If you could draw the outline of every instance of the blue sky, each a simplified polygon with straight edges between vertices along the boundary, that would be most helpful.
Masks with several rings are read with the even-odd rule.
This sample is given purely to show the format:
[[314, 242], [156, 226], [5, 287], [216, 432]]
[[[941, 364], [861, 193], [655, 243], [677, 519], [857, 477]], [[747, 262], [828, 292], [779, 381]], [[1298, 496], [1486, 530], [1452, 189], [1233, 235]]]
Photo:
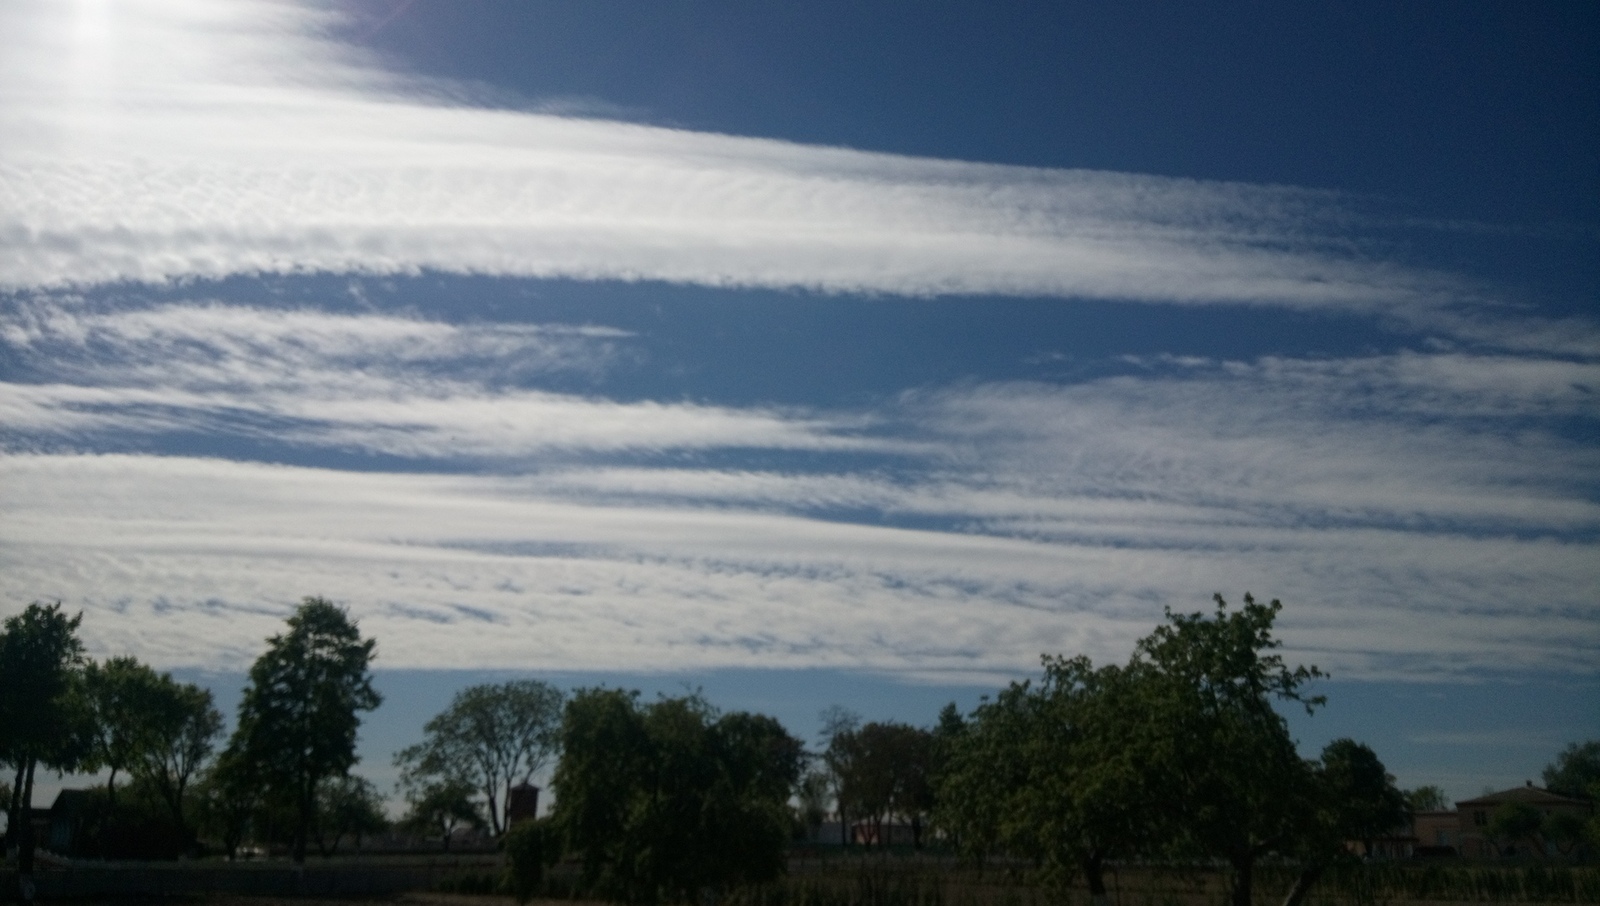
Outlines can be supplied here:
[[1453, 4], [1106, 8], [1088, 4], [700, 4], [134, 2], [17, 0], [0, 13], [0, 562], [4, 613], [41, 598], [80, 608], [94, 655], [130, 653], [235, 696], [240, 675], [303, 594], [336, 599], [376, 638], [388, 702], [368, 725], [364, 769], [376, 776], [461, 684], [508, 675], [705, 691], [717, 705], [774, 712], [805, 737], [830, 704], [917, 723], [1033, 672], [1042, 651], [1118, 660], [1172, 608], [1205, 609], [1212, 593], [1282, 598], [1285, 651], [1332, 674], [1326, 713], [1294, 725], [1309, 753], [1337, 734], [1368, 740], [1407, 786], [1436, 782], [1458, 797], [1530, 779], [1568, 741], [1600, 735], [1600, 241], [1600, 16], [1590, 4]]

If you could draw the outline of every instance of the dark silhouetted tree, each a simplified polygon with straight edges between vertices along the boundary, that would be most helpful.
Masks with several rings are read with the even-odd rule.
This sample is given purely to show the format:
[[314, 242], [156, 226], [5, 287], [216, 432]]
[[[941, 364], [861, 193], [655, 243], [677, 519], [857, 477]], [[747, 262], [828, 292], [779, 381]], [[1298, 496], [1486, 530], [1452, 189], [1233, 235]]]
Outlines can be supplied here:
[[1344, 737], [1326, 745], [1319, 762], [1311, 765], [1312, 784], [1293, 793], [1300, 809], [1301, 824], [1293, 839], [1279, 849], [1285, 854], [1297, 856], [1302, 870], [1284, 901], [1284, 906], [1299, 906], [1328, 867], [1341, 859], [1351, 858], [1346, 841], [1361, 841], [1365, 854], [1372, 854], [1375, 839], [1394, 832], [1406, 824], [1410, 811], [1405, 797], [1374, 752], [1365, 745]]
[[452, 834], [459, 827], [481, 828], [487, 825], [478, 803], [473, 798], [477, 791], [471, 783], [463, 779], [447, 777], [420, 784], [405, 786], [408, 811], [402, 821], [405, 826], [419, 833], [439, 836], [444, 850], [448, 851]]
[[28, 817], [37, 766], [65, 772], [79, 768], [88, 756], [90, 723], [81, 681], [82, 645], [76, 634], [82, 615], [67, 617], [59, 603], [48, 605], [34, 603], [0, 623], [0, 759], [16, 770], [8, 814], [7, 844], [18, 847], [18, 883], [29, 889], [36, 845]]
[[1284, 718], [1273, 708], [1275, 702], [1313, 709], [1323, 698], [1305, 694], [1305, 685], [1322, 675], [1315, 667], [1290, 667], [1273, 651], [1282, 644], [1271, 633], [1281, 604], [1275, 600], [1264, 606], [1246, 594], [1242, 608], [1233, 612], [1219, 594], [1213, 614], [1167, 614], [1167, 623], [1138, 643], [1134, 664], [1151, 672], [1140, 701], [1158, 733], [1151, 751], [1158, 776], [1167, 784], [1154, 800], [1171, 805], [1170, 824], [1179, 832], [1173, 842], [1197, 854], [1222, 859], [1231, 867], [1232, 906], [1252, 906], [1254, 866], [1266, 854], [1291, 848], [1304, 824], [1304, 791], [1314, 783], [1311, 767], [1298, 754]]
[[166, 674], [161, 674], [148, 716], [146, 741], [129, 770], [159, 795], [182, 833], [192, 843], [192, 822], [185, 811], [190, 785], [212, 753], [223, 730], [222, 715], [214, 706], [211, 692], [191, 684], [178, 683]]
[[477, 685], [458, 692], [449, 707], [425, 724], [425, 740], [396, 754], [395, 763], [402, 768], [402, 783], [418, 786], [464, 780], [484, 795], [491, 827], [497, 837], [508, 828], [511, 787], [529, 782], [557, 753], [564, 695], [553, 686], [533, 679], [494, 684]]
[[1586, 742], [1569, 744], [1541, 774], [1546, 789], [1563, 796], [1593, 800], [1600, 800], [1600, 740], [1590, 740]]
[[1058, 884], [1082, 875], [1096, 904], [1107, 902], [1104, 874], [1108, 860], [1132, 855], [1155, 835], [1164, 817], [1155, 809], [1149, 771], [1159, 762], [1155, 728], [1144, 719], [1150, 671], [1115, 667], [1094, 668], [1088, 658], [1046, 658], [1042, 681], [1016, 683], [977, 709], [960, 733], [949, 731], [949, 755], [940, 780], [938, 820], [968, 855], [980, 857], [997, 850], [1035, 859]]
[[726, 885], [770, 881], [782, 873], [790, 818], [788, 800], [803, 764], [803, 747], [772, 718], [742, 712], [719, 714], [697, 696], [662, 700], [640, 707], [636, 694], [612, 690], [582, 690], [567, 704], [562, 727], [562, 755], [552, 782], [556, 798], [550, 824], [569, 850], [583, 858], [583, 883], [592, 893], [637, 903], [681, 901]]
[[102, 664], [90, 662], [84, 667], [84, 691], [91, 715], [90, 750], [83, 766], [88, 771], [107, 770], [106, 793], [111, 809], [116, 809], [116, 776], [138, 761], [145, 749], [151, 746], [151, 717], [157, 706], [156, 700], [160, 692], [160, 678], [153, 669], [130, 656], [113, 657]]
[[239, 709], [239, 724], [230, 745], [235, 760], [248, 766], [249, 773], [265, 785], [270, 796], [293, 808], [292, 854], [296, 863], [303, 862], [317, 807], [317, 794], [325, 780], [346, 774], [357, 760], [355, 750], [360, 711], [376, 709], [382, 699], [372, 686], [368, 666], [374, 655], [375, 641], [363, 639], [345, 612], [323, 598], [307, 597], [288, 621], [289, 631], [268, 639], [268, 650], [254, 663]]
[[860, 787], [861, 755], [858, 734], [861, 724], [860, 715], [839, 705], [835, 705], [821, 712], [823, 748], [821, 759], [832, 792], [841, 829], [841, 844], [847, 846], [851, 843], [851, 822], [865, 813]]
[[335, 854], [344, 836], [350, 836], [358, 849], [363, 837], [384, 832], [389, 826], [382, 799], [371, 782], [364, 778], [346, 774], [327, 777], [321, 784], [317, 792], [317, 812], [315, 820], [315, 835], [319, 852], [324, 856]]
[[1427, 785], [1403, 792], [1408, 809], [1414, 814], [1421, 812], [1446, 811], [1452, 809], [1452, 804], [1442, 788], [1435, 785]]

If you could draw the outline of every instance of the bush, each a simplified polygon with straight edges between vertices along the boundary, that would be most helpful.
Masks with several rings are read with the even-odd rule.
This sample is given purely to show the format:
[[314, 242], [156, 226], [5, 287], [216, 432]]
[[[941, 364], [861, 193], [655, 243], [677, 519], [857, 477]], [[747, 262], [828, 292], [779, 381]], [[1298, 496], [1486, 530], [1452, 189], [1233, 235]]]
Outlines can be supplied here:
[[549, 818], [520, 823], [505, 834], [502, 844], [507, 857], [507, 888], [519, 903], [526, 903], [542, 890], [545, 878], [545, 869], [555, 863], [561, 854], [560, 842]]

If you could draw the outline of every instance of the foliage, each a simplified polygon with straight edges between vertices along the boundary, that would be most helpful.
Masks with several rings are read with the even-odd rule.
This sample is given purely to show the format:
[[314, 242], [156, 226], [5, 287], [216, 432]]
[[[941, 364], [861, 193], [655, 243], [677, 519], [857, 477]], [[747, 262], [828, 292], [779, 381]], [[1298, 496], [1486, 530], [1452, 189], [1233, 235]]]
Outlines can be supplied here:
[[479, 806], [473, 799], [475, 789], [468, 781], [458, 778], [446, 778], [425, 784], [413, 784], [407, 788], [406, 797], [409, 809], [402, 823], [415, 830], [440, 836], [444, 850], [448, 850], [451, 836], [458, 826], [481, 828], [486, 824]]
[[928, 731], [890, 720], [837, 730], [829, 743], [830, 767], [837, 775], [839, 788], [853, 815], [869, 820], [871, 828], [870, 838], [882, 840], [884, 822], [896, 816], [910, 822], [914, 833], [914, 843], [920, 847], [920, 833], [925, 817], [933, 807], [933, 736]]
[[509, 822], [510, 790], [515, 784], [526, 783], [547, 764], [557, 750], [563, 695], [557, 688], [536, 680], [524, 680], [474, 686], [457, 693], [450, 706], [425, 725], [425, 740], [396, 754], [395, 763], [403, 769], [402, 784], [419, 789], [461, 781], [477, 788], [485, 798], [492, 830], [497, 836], [505, 831]]
[[1535, 850], [1542, 849], [1539, 837], [1544, 817], [1538, 808], [1523, 802], [1505, 802], [1498, 806], [1489, 816], [1484, 835], [1503, 848], [1513, 848], [1519, 843], [1533, 846]]
[[939, 820], [968, 854], [980, 856], [996, 849], [1033, 858], [1059, 883], [1082, 873], [1097, 902], [1107, 896], [1102, 873], [1108, 859], [1132, 854], [1159, 824], [1146, 767], [1151, 761], [1147, 726], [1140, 718], [1148, 672], [1138, 668], [1094, 667], [1088, 658], [1046, 658], [1041, 683], [1015, 683], [995, 699], [980, 706], [962, 732], [947, 727], [948, 755], [940, 789]]
[[1406, 824], [1408, 813], [1406, 798], [1394, 785], [1394, 780], [1370, 747], [1347, 738], [1342, 738], [1329, 743], [1322, 752], [1319, 782], [1324, 791], [1323, 799], [1328, 805], [1332, 828], [1342, 839], [1362, 841], [1368, 855], [1372, 853], [1374, 839], [1392, 832]]
[[190, 780], [210, 753], [222, 729], [222, 717], [213, 706], [211, 693], [192, 685], [179, 683], [129, 656], [111, 658], [103, 664], [89, 663], [84, 670], [85, 699], [90, 715], [90, 749], [81, 769], [92, 771], [107, 768], [106, 794], [111, 810], [117, 808], [116, 775], [125, 770], [157, 793], [182, 836], [189, 836], [189, 824], [184, 813], [184, 798]]
[[191, 782], [211, 755], [223, 730], [222, 715], [214, 706], [212, 692], [190, 684], [181, 684], [162, 673], [150, 708], [145, 712], [146, 737], [131, 767], [134, 776], [151, 787], [165, 803], [180, 830], [187, 836], [191, 835], [191, 823], [185, 812]]
[[1585, 818], [1570, 812], [1552, 812], [1544, 817], [1539, 830], [1540, 838], [1556, 847], [1558, 851], [1565, 855], [1571, 855], [1584, 841], [1587, 834], [1587, 826], [1594, 820], [1586, 821]]
[[1542, 773], [1543, 784], [1550, 791], [1567, 797], [1600, 800], [1600, 740], [1590, 740], [1580, 743], [1570, 743]]
[[268, 639], [268, 650], [254, 663], [239, 709], [239, 725], [229, 745], [237, 763], [244, 764], [276, 800], [291, 804], [295, 814], [292, 848], [295, 862], [303, 862], [316, 808], [317, 792], [325, 779], [347, 773], [356, 760], [355, 745], [360, 720], [356, 712], [375, 708], [382, 700], [371, 684], [368, 668], [376, 642], [361, 639], [358, 630], [341, 609], [322, 598], [308, 597], [288, 620], [289, 632]]
[[550, 818], [523, 822], [508, 831], [503, 840], [507, 861], [507, 880], [510, 891], [519, 904], [526, 903], [541, 891], [546, 869], [557, 861], [561, 850], [559, 836]]
[[106, 793], [111, 806], [115, 807], [117, 774], [131, 766], [151, 744], [149, 715], [154, 710], [160, 684], [156, 671], [131, 656], [111, 658], [103, 664], [89, 662], [84, 669], [84, 689], [92, 717], [89, 754], [81, 767], [87, 771], [108, 770]]
[[1372, 855], [1374, 840], [1403, 826], [1410, 815], [1404, 792], [1399, 791], [1376, 754], [1367, 746], [1344, 737], [1327, 744], [1318, 763], [1312, 764], [1312, 783], [1295, 796], [1302, 809], [1302, 823], [1294, 838], [1281, 847], [1279, 851], [1297, 856], [1302, 870], [1283, 902], [1285, 906], [1298, 906], [1327, 870], [1353, 858], [1346, 848], [1346, 841], [1361, 840], [1366, 855]]
[[252, 817], [263, 799], [263, 790], [240, 752], [230, 747], [219, 755], [209, 768], [200, 774], [194, 788], [194, 800], [199, 826], [210, 838], [221, 842], [229, 860], [235, 858], [249, 828]]
[[856, 786], [852, 779], [857, 773], [855, 762], [859, 757], [856, 734], [861, 724], [860, 715], [841, 706], [835, 705], [821, 712], [822, 736], [826, 741], [821, 756], [825, 775], [832, 791], [841, 828], [841, 843], [847, 846], [851, 843], [850, 824], [864, 812], [858, 801]]
[[318, 788], [315, 824], [318, 849], [324, 857], [335, 853], [343, 837], [350, 835], [358, 847], [363, 836], [382, 833], [388, 826], [382, 798], [372, 783], [364, 778], [347, 775], [327, 777]]
[[561, 730], [562, 756], [552, 781], [556, 804], [550, 820], [567, 848], [583, 858], [583, 884], [593, 893], [635, 903], [687, 899], [704, 889], [770, 880], [782, 873], [789, 822], [788, 797], [801, 772], [803, 747], [771, 717], [740, 712], [718, 714], [698, 695], [639, 705], [636, 693], [591, 688], [580, 692], [567, 704]]
[[1452, 803], [1442, 788], [1435, 785], [1427, 785], [1403, 792], [1408, 809], [1413, 813], [1437, 811], [1446, 811], [1452, 809]]
[[815, 833], [826, 820], [830, 781], [826, 773], [817, 769], [806, 770], [798, 781], [795, 791], [797, 836]]
[[1263, 855], [1289, 847], [1304, 826], [1305, 792], [1315, 783], [1311, 767], [1299, 757], [1283, 717], [1274, 708], [1274, 702], [1296, 703], [1311, 712], [1323, 699], [1303, 693], [1306, 684], [1322, 675], [1315, 667], [1289, 667], [1273, 650], [1282, 644], [1271, 633], [1281, 603], [1275, 600], [1264, 606], [1246, 594], [1242, 608], [1232, 612], [1219, 594], [1213, 615], [1167, 613], [1167, 622], [1138, 643], [1134, 665], [1149, 670], [1141, 699], [1147, 705], [1143, 715], [1157, 728], [1147, 748], [1164, 786], [1155, 800], [1170, 804], [1179, 848], [1226, 861], [1231, 866], [1233, 906], [1251, 906], [1254, 867]]
[[78, 669], [82, 661], [82, 645], [76, 634], [82, 615], [67, 617], [60, 604], [44, 605], [36, 602], [0, 623], [0, 759], [17, 770], [8, 809], [7, 844], [19, 846], [19, 874], [31, 874], [35, 844], [31, 822], [21, 819], [31, 805], [34, 772], [38, 764], [61, 772], [76, 769], [89, 753], [88, 722]]

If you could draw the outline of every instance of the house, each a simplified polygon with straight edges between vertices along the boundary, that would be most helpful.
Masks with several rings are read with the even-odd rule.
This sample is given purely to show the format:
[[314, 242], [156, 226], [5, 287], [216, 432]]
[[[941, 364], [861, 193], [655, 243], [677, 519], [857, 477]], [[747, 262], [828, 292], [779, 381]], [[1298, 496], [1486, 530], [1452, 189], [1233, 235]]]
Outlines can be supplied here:
[[49, 818], [48, 833], [35, 835], [39, 845], [60, 854], [72, 854], [76, 852], [99, 804], [99, 790], [77, 789], [61, 789], [48, 812]]
[[1415, 839], [1412, 855], [1422, 857], [1453, 856], [1459, 854], [1460, 836], [1460, 817], [1455, 809], [1448, 810], [1416, 812], [1413, 816], [1410, 832]]
[[[1593, 812], [1594, 804], [1589, 801], [1562, 796], [1534, 786], [1530, 781], [1523, 787], [1509, 789], [1456, 803], [1457, 827], [1457, 850], [1461, 855], [1471, 858], [1490, 858], [1513, 855], [1520, 851], [1527, 852], [1532, 843], [1528, 841], [1497, 841], [1488, 838], [1488, 829], [1495, 811], [1508, 804], [1525, 804], [1537, 810], [1545, 817], [1564, 811], [1586, 819]], [[1553, 844], [1545, 843], [1546, 851], [1543, 855], [1557, 855]]]

